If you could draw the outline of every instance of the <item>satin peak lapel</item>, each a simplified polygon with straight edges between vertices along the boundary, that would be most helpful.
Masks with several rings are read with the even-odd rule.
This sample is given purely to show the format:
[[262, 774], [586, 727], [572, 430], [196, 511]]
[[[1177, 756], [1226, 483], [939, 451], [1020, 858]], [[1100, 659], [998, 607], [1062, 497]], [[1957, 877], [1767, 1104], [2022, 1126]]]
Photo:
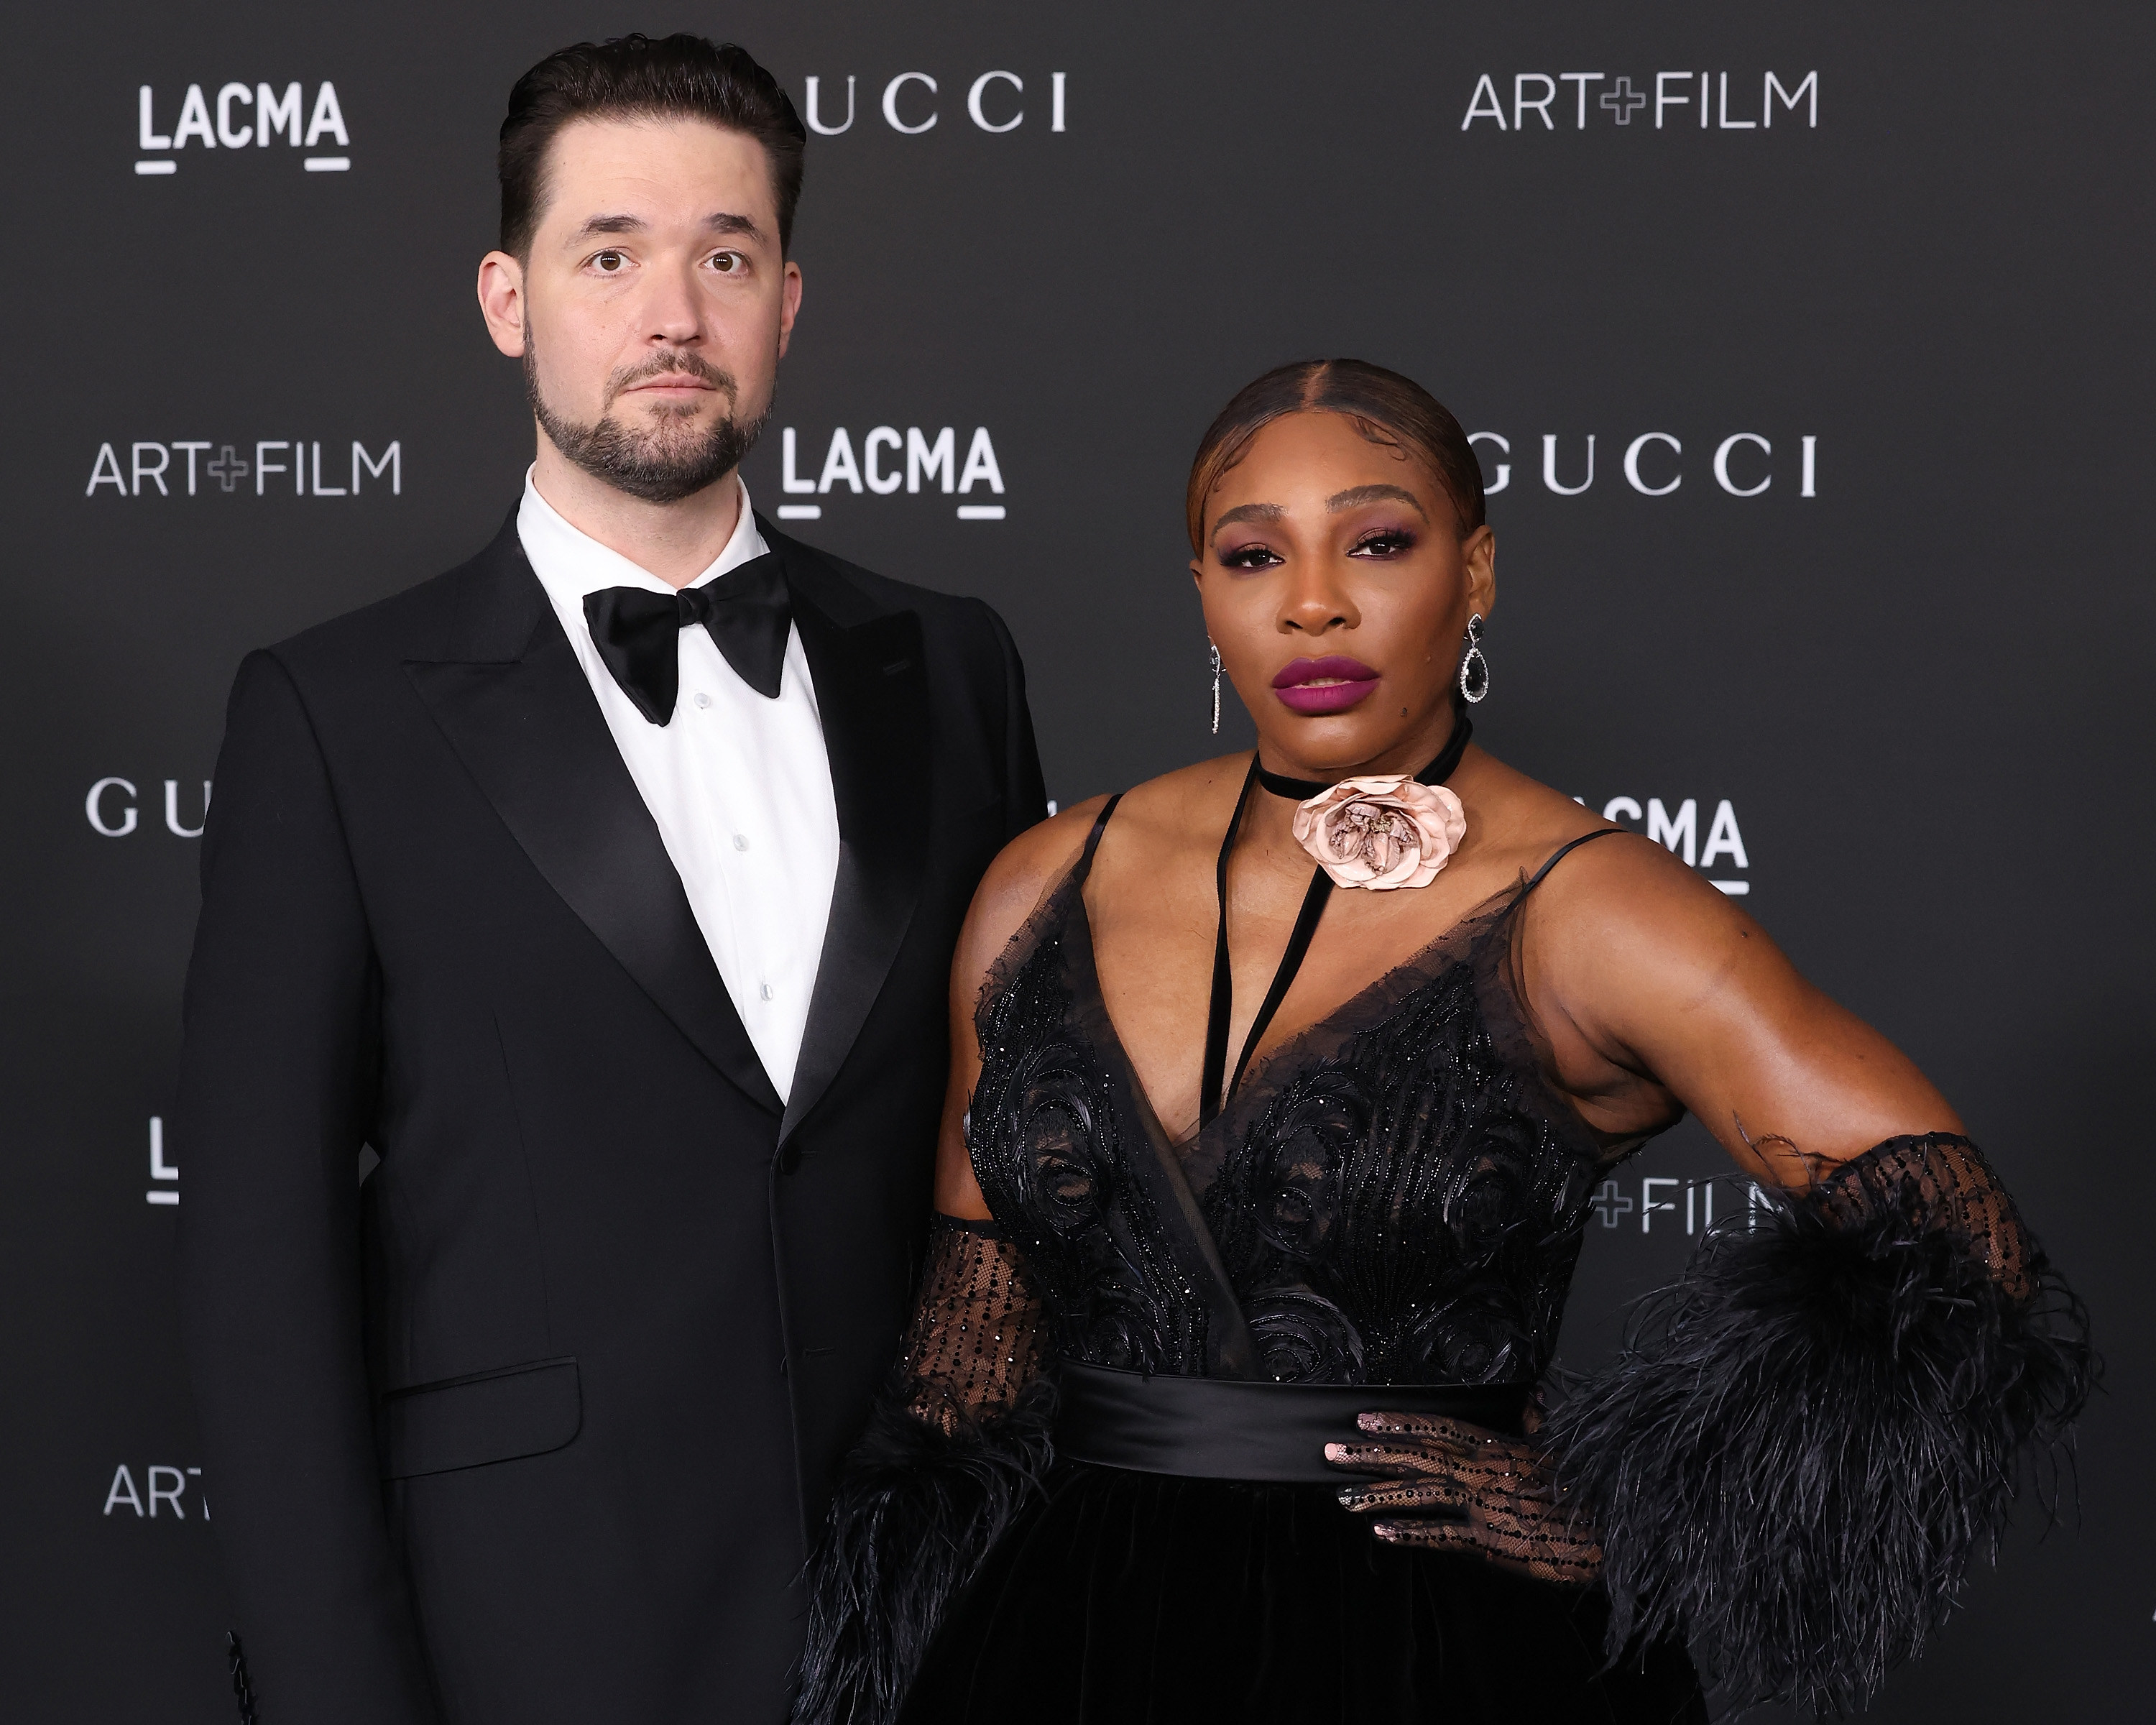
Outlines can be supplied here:
[[569, 643], [518, 549], [517, 568], [538, 602], [534, 629], [521, 656], [509, 662], [412, 662], [405, 667], [420, 696], [481, 790], [542, 875], [694, 1045], [750, 1098], [776, 1116], [782, 1104], [742, 1026], [654, 823], [623, 761]]
[[916, 905], [926, 859], [932, 779], [926, 668], [919, 618], [911, 611], [885, 613], [844, 626], [816, 603], [819, 590], [833, 579], [788, 546], [787, 559], [793, 613], [813, 677], [835, 798], [841, 846], [830, 914], [793, 1084], [781, 1127], [782, 1144], [829, 1089], [891, 970]]

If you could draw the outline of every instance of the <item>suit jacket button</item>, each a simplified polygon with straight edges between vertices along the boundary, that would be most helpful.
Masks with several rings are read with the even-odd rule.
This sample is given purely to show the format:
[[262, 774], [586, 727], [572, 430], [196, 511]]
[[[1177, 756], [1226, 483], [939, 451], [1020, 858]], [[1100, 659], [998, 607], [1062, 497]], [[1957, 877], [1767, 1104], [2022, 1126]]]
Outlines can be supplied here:
[[796, 1172], [799, 1165], [801, 1153], [796, 1145], [789, 1143], [779, 1147], [775, 1158], [775, 1165], [778, 1173], [789, 1175]]

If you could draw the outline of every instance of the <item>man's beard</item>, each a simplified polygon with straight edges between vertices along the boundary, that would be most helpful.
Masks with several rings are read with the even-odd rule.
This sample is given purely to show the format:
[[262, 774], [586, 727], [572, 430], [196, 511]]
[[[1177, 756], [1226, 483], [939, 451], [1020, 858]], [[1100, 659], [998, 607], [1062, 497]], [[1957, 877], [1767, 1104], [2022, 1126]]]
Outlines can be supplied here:
[[[536, 418], [548, 439], [567, 459], [608, 485], [646, 501], [670, 505], [704, 490], [737, 466], [752, 449], [771, 414], [771, 402], [744, 424], [731, 412], [698, 429], [694, 406], [669, 404], [648, 409], [653, 418], [644, 429], [631, 429], [605, 411], [594, 424], [579, 424], [557, 413], [544, 399], [538, 381], [534, 343], [526, 330], [523, 364], [528, 400]], [[690, 352], [676, 349], [616, 373], [608, 381], [606, 399], [609, 408], [624, 390], [648, 377], [675, 372], [693, 375], [726, 395], [731, 408], [738, 402], [738, 387], [732, 375]]]

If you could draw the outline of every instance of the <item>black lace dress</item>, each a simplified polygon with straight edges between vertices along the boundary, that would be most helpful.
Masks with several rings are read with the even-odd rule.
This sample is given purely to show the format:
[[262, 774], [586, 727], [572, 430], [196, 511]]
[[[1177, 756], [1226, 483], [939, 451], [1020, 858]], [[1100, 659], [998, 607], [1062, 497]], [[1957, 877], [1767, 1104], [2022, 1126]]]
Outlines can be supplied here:
[[[1683, 1634], [1714, 1629], [1626, 1598], [1615, 1659], [1605, 1651], [1612, 1607], [1605, 1589], [1531, 1580], [1471, 1555], [1385, 1545], [1341, 1504], [1315, 1440], [1305, 1466], [1241, 1465], [1250, 1429], [1281, 1420], [1353, 1439], [1354, 1414], [1435, 1394], [1478, 1425], [1518, 1435], [1551, 1358], [1594, 1189], [1638, 1142], [1598, 1137], [1547, 1083], [1514, 969], [1523, 914], [1548, 864], [1273, 1053], [1193, 1138], [1172, 1142], [1150, 1109], [1103, 1004], [1082, 891], [1111, 802], [1076, 865], [1017, 936], [984, 988], [977, 1018], [983, 1065], [968, 1124], [973, 1165], [993, 1224], [940, 1220], [902, 1370], [843, 1483], [819, 1568], [800, 1717], [867, 1724], [898, 1716], [920, 1725], [1137, 1725], [1137, 1722], [1671, 1721], [1706, 1717]], [[1208, 1396], [1158, 1461], [1110, 1428], [1151, 1396]]]
[[[1368, 1387], [1365, 1406], [1387, 1406], [1383, 1385], [1502, 1385], [1490, 1418], [1517, 1429], [1527, 1394], [1549, 1363], [1594, 1187], [1630, 1145], [1604, 1142], [1544, 1083], [1508, 978], [1526, 885], [1511, 890], [1273, 1054], [1193, 1140], [1171, 1143], [1146, 1101], [1102, 1004], [1083, 892], [1100, 825], [1078, 864], [1023, 931], [985, 988], [978, 1019], [983, 1060], [968, 1134], [977, 1179], [1042, 1305], [1047, 1343], [1058, 1361], [1137, 1373]], [[923, 1721], [1673, 1719], [1694, 1716], [1696, 1682], [1680, 1649], [1602, 1676], [1603, 1608], [1595, 1594], [1512, 1577], [1474, 1558], [1385, 1547], [1337, 1501], [1343, 1479], [1257, 1482], [1138, 1471], [1061, 1460], [942, 1630], [907, 1715]]]

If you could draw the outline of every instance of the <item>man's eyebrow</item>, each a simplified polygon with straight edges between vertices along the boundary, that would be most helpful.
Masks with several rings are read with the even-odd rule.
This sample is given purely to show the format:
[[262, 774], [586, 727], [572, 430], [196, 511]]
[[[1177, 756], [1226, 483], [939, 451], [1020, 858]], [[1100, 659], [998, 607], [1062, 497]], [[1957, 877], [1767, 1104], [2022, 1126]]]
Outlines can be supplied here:
[[1371, 484], [1348, 489], [1334, 495], [1327, 500], [1327, 511], [1334, 512], [1379, 501], [1393, 501], [1404, 502], [1413, 507], [1427, 521], [1428, 516], [1419, 500], [1409, 490], [1392, 484]]
[[631, 234], [644, 231], [648, 226], [641, 218], [628, 214], [604, 214], [592, 217], [584, 223], [573, 237], [578, 240], [600, 235]]
[[[648, 231], [649, 225], [643, 218], [627, 213], [598, 214], [588, 219], [574, 235], [578, 241], [597, 236], [634, 234]], [[709, 232], [727, 234], [740, 234], [753, 239], [762, 239], [763, 232], [752, 217], [721, 210], [708, 216], [702, 225]]]
[[1213, 533], [1215, 536], [1220, 529], [1232, 523], [1248, 521], [1276, 523], [1284, 518], [1285, 510], [1281, 505], [1268, 503], [1250, 503], [1232, 508], [1224, 512], [1214, 522]]

